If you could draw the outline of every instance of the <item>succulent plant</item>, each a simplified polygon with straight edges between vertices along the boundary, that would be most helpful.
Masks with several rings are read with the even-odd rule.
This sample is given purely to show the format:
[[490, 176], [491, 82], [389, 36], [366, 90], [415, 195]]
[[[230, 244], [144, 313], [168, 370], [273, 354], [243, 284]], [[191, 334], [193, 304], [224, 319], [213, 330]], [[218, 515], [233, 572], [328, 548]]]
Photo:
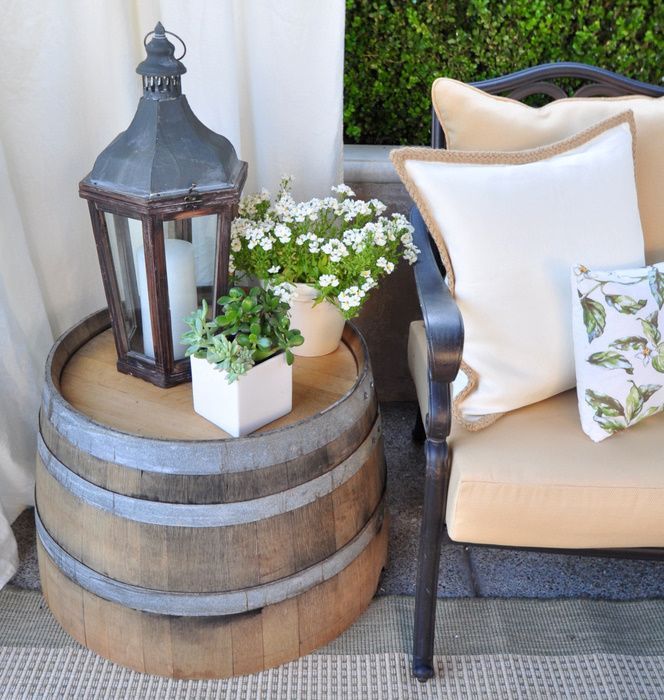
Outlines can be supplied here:
[[293, 363], [293, 354], [290, 349], [303, 343], [304, 339], [299, 330], [290, 328], [289, 307], [273, 291], [254, 286], [247, 291], [235, 286], [224, 296], [218, 300], [222, 313], [213, 319], [208, 318], [209, 307], [206, 301], [185, 320], [190, 329], [182, 337], [182, 343], [187, 345], [186, 355], [205, 359], [220, 370], [226, 371], [229, 385], [253, 366], [280, 352], [284, 351], [288, 365]]

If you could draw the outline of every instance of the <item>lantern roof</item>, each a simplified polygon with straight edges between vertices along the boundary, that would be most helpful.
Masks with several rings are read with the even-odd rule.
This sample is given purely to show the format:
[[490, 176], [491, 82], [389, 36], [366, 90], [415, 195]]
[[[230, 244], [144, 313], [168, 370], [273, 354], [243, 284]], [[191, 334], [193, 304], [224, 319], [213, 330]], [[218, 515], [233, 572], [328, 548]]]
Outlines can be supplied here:
[[136, 69], [143, 81], [143, 93], [132, 121], [127, 130], [118, 135], [97, 158], [90, 174], [81, 182], [81, 186], [89, 186], [110, 192], [150, 201], [179, 196], [241, 187], [245, 174], [245, 163], [238, 158], [231, 142], [207, 127], [196, 117], [181, 90], [180, 77], [187, 69], [175, 55], [175, 47], [166, 37], [168, 33], [160, 22], [146, 37], [145, 44], [147, 57]]
[[[186, 72], [186, 67], [182, 64], [180, 60], [175, 58], [175, 47], [166, 37], [166, 31], [159, 21], [154, 30], [145, 37], [144, 44], [147, 54], [146, 59], [137, 66], [136, 71], [138, 74], [150, 76], [179, 76]], [[146, 43], [147, 38], [152, 35], [150, 43]], [[186, 52], [186, 47], [183, 53], [180, 58], [184, 56]]]

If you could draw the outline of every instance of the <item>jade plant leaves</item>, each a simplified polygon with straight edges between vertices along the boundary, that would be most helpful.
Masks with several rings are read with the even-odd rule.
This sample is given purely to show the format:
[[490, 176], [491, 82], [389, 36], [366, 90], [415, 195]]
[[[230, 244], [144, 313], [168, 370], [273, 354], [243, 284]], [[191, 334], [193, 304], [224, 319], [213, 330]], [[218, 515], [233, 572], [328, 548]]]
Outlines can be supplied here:
[[218, 369], [226, 372], [229, 385], [248, 372], [254, 365], [281, 351], [285, 352], [288, 365], [293, 363], [293, 354], [289, 349], [303, 343], [304, 339], [299, 330], [290, 328], [289, 307], [273, 290], [254, 287], [246, 291], [241, 288], [232, 288], [227, 295], [218, 300], [223, 313], [208, 321], [208, 304], [204, 298], [201, 307], [192, 313], [185, 321], [191, 330], [183, 334], [181, 342], [188, 346], [185, 355], [205, 359]]
[[652, 293], [657, 303], [660, 310], [664, 304], [664, 275], [657, 267], [653, 266], [648, 269], [648, 282]]
[[606, 323], [606, 312], [602, 304], [594, 300], [587, 297], [582, 297], [580, 301], [583, 311], [583, 320], [588, 337], [588, 341], [591, 342], [596, 338], [602, 335], [604, 331]]
[[604, 367], [610, 369], [624, 369], [628, 374], [632, 375], [634, 370], [632, 364], [625, 356], [620, 353], [615, 351], [608, 350], [606, 351], [598, 352], [594, 353], [587, 358], [587, 362], [591, 364]]
[[647, 305], [647, 300], [638, 300], [626, 295], [616, 295], [606, 294], [605, 297], [607, 303], [621, 313], [634, 315]]

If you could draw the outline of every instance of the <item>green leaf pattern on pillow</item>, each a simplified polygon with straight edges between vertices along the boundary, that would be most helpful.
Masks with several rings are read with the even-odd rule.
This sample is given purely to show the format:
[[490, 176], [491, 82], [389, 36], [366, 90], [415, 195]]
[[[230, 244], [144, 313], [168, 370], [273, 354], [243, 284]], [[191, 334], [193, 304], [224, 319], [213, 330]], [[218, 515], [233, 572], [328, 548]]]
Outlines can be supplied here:
[[633, 381], [624, 404], [613, 397], [595, 392], [591, 389], [586, 389], [586, 403], [595, 411], [593, 419], [602, 429], [611, 434], [624, 429], [662, 410], [662, 406], [651, 406], [644, 413], [642, 410], [647, 400], [663, 387], [660, 385], [646, 385], [638, 386]]
[[[609, 272], [593, 272], [581, 264], [575, 268], [576, 287], [586, 339], [585, 364], [606, 372], [606, 382], [599, 382], [598, 374], [578, 367], [580, 338], [576, 336], [577, 380], [586, 403], [592, 412], [592, 420], [608, 436], [623, 430], [664, 409], [664, 366], [664, 344], [659, 323], [661, 310], [664, 305], [664, 264], [636, 270]], [[584, 424], [584, 429], [595, 440], [601, 440], [602, 436], [593, 436]], [[583, 425], [583, 409], [580, 405]], [[661, 383], [656, 382], [661, 374]]]
[[586, 359], [591, 364], [592, 364], [612, 369], [623, 369], [629, 374], [633, 374], [634, 370], [630, 361], [623, 355], [614, 351], [595, 352]]
[[648, 270], [648, 280], [651, 291], [657, 303], [660, 310], [664, 304], [664, 274], [655, 266], [651, 266]]

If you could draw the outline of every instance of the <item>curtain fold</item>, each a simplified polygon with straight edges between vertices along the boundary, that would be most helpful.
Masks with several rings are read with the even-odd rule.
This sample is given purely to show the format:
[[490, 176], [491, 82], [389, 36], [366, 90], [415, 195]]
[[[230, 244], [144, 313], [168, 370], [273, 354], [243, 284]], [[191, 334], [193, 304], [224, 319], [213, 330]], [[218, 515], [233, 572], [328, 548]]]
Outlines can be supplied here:
[[9, 523], [0, 509], [0, 589], [11, 579], [14, 574], [18, 565], [18, 558], [16, 542], [10, 527]]
[[0, 140], [0, 406], [2, 417], [0, 424], [0, 588], [13, 574], [17, 564], [16, 545], [9, 525], [25, 507], [33, 502], [33, 468], [35, 457], [38, 406], [44, 364], [49, 347], [53, 340], [35, 271], [33, 267], [23, 224], [3, 147]]
[[187, 44], [183, 90], [200, 120], [232, 141], [240, 157], [250, 163], [246, 193], [264, 187], [274, 190], [282, 174], [295, 175], [294, 195], [302, 198], [326, 194], [342, 173], [342, 113], [344, 1], [273, 0], [116, 0], [4, 1], [0, 43], [3, 48], [3, 67], [0, 79], [3, 101], [0, 116], [0, 496], [0, 586], [15, 563], [15, 546], [7, 526], [32, 499], [38, 405], [45, 358], [54, 338], [84, 316], [105, 304], [86, 203], [78, 197], [78, 181], [88, 173], [100, 151], [131, 122], [142, 89], [134, 68], [144, 57], [143, 38], [160, 19], [167, 29], [181, 36]]
[[241, 158], [250, 164], [245, 192], [252, 192], [265, 187], [274, 191], [284, 174], [294, 175], [294, 195], [302, 199], [325, 194], [330, 186], [342, 181], [343, 114], [343, 63], [345, 8], [343, 0], [312, 2], [308, 0], [231, 0], [184, 3], [179, 0], [152, 0], [137, 6], [141, 26], [153, 27], [157, 19], [184, 39], [188, 48], [185, 61], [188, 71], [183, 78], [183, 89], [195, 113], [206, 125], [228, 137], [235, 146]]

